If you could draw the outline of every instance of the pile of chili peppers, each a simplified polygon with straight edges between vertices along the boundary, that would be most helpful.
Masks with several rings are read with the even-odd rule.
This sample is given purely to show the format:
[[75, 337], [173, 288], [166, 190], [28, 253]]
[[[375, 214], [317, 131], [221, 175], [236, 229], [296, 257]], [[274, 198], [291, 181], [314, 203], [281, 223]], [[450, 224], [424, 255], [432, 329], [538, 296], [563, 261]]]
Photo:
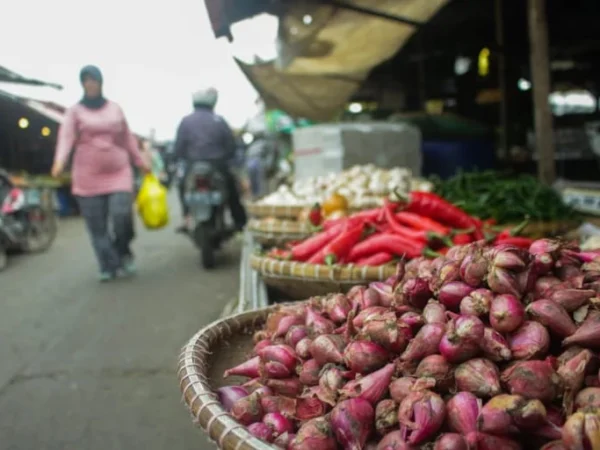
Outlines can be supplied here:
[[317, 264], [353, 264], [361, 266], [380, 266], [399, 258], [412, 259], [422, 256], [435, 257], [445, 253], [452, 245], [462, 245], [481, 240], [497, 244], [509, 244], [527, 249], [533, 240], [515, 235], [522, 231], [523, 225], [513, 229], [497, 229], [493, 220], [484, 221], [472, 216], [435, 194], [415, 191], [410, 194], [409, 198], [396, 201], [387, 200], [382, 207], [358, 212], [346, 218], [325, 221], [318, 233], [300, 242], [293, 242], [283, 249], [271, 249], [266, 255], [273, 258]]

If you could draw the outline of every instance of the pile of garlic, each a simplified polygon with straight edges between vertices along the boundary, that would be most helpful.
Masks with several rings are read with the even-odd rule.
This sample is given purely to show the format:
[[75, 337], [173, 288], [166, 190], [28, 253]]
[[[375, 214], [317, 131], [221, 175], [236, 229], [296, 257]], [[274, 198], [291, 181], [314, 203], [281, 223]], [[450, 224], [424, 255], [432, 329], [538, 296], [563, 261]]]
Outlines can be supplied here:
[[403, 194], [417, 190], [431, 191], [433, 186], [427, 181], [413, 178], [411, 171], [405, 168], [382, 169], [371, 165], [355, 166], [341, 173], [331, 173], [325, 176], [313, 177], [295, 182], [292, 187], [282, 186], [276, 191], [260, 200], [259, 204], [274, 205], [311, 205], [324, 200], [336, 192], [346, 197], [353, 208], [362, 208], [381, 205], [383, 202], [383, 198], [396, 190]]

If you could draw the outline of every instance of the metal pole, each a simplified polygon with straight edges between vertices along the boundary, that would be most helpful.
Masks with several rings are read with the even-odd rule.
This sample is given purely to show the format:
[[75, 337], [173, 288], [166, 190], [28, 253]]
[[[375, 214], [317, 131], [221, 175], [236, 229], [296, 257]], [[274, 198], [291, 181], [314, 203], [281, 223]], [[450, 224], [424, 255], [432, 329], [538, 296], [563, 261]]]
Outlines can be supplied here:
[[506, 64], [506, 60], [505, 56], [506, 52], [504, 38], [504, 27], [503, 4], [503, 0], [495, 0], [495, 14], [496, 36], [496, 42], [500, 50], [497, 54], [499, 88], [501, 97], [500, 101], [499, 110], [500, 136], [499, 149], [501, 158], [506, 158], [508, 154], [508, 102]]
[[548, 50], [548, 33], [545, 6], [546, 0], [528, 0], [528, 10], [530, 45], [530, 61], [532, 77], [535, 127], [535, 140], [538, 153], [538, 176], [540, 181], [546, 184], [552, 184], [556, 178], [554, 140], [551, 111], [548, 99], [550, 91], [550, 72]]

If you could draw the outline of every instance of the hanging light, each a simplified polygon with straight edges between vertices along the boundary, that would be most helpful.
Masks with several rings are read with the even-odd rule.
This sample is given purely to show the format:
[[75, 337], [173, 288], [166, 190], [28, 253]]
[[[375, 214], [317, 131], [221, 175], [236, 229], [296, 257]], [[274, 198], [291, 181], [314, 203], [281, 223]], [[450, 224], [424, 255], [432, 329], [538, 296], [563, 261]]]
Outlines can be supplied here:
[[41, 135], [45, 137], [46, 137], [50, 136], [51, 132], [51, 129], [49, 127], [45, 126], [41, 128]]
[[28, 128], [29, 124], [29, 120], [27, 118], [23, 117], [21, 117], [18, 121], [18, 125], [21, 129], [25, 129]]
[[356, 114], [360, 113], [363, 111], [363, 107], [361, 103], [354, 102], [349, 105], [348, 109], [351, 113]]
[[313, 17], [311, 15], [307, 14], [303, 16], [303, 23], [308, 26], [308, 25], [312, 24], [313, 20]]

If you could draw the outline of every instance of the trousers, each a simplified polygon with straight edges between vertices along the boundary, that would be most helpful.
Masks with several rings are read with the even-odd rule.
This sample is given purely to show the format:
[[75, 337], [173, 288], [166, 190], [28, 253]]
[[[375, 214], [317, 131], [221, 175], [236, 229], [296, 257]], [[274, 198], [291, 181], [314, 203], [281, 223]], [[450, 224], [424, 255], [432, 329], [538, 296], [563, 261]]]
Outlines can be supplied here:
[[78, 196], [77, 200], [88, 231], [93, 249], [101, 272], [114, 273], [122, 266], [123, 258], [133, 256], [130, 245], [135, 235], [133, 217], [133, 194], [129, 192], [117, 192], [108, 194], [88, 197]]

